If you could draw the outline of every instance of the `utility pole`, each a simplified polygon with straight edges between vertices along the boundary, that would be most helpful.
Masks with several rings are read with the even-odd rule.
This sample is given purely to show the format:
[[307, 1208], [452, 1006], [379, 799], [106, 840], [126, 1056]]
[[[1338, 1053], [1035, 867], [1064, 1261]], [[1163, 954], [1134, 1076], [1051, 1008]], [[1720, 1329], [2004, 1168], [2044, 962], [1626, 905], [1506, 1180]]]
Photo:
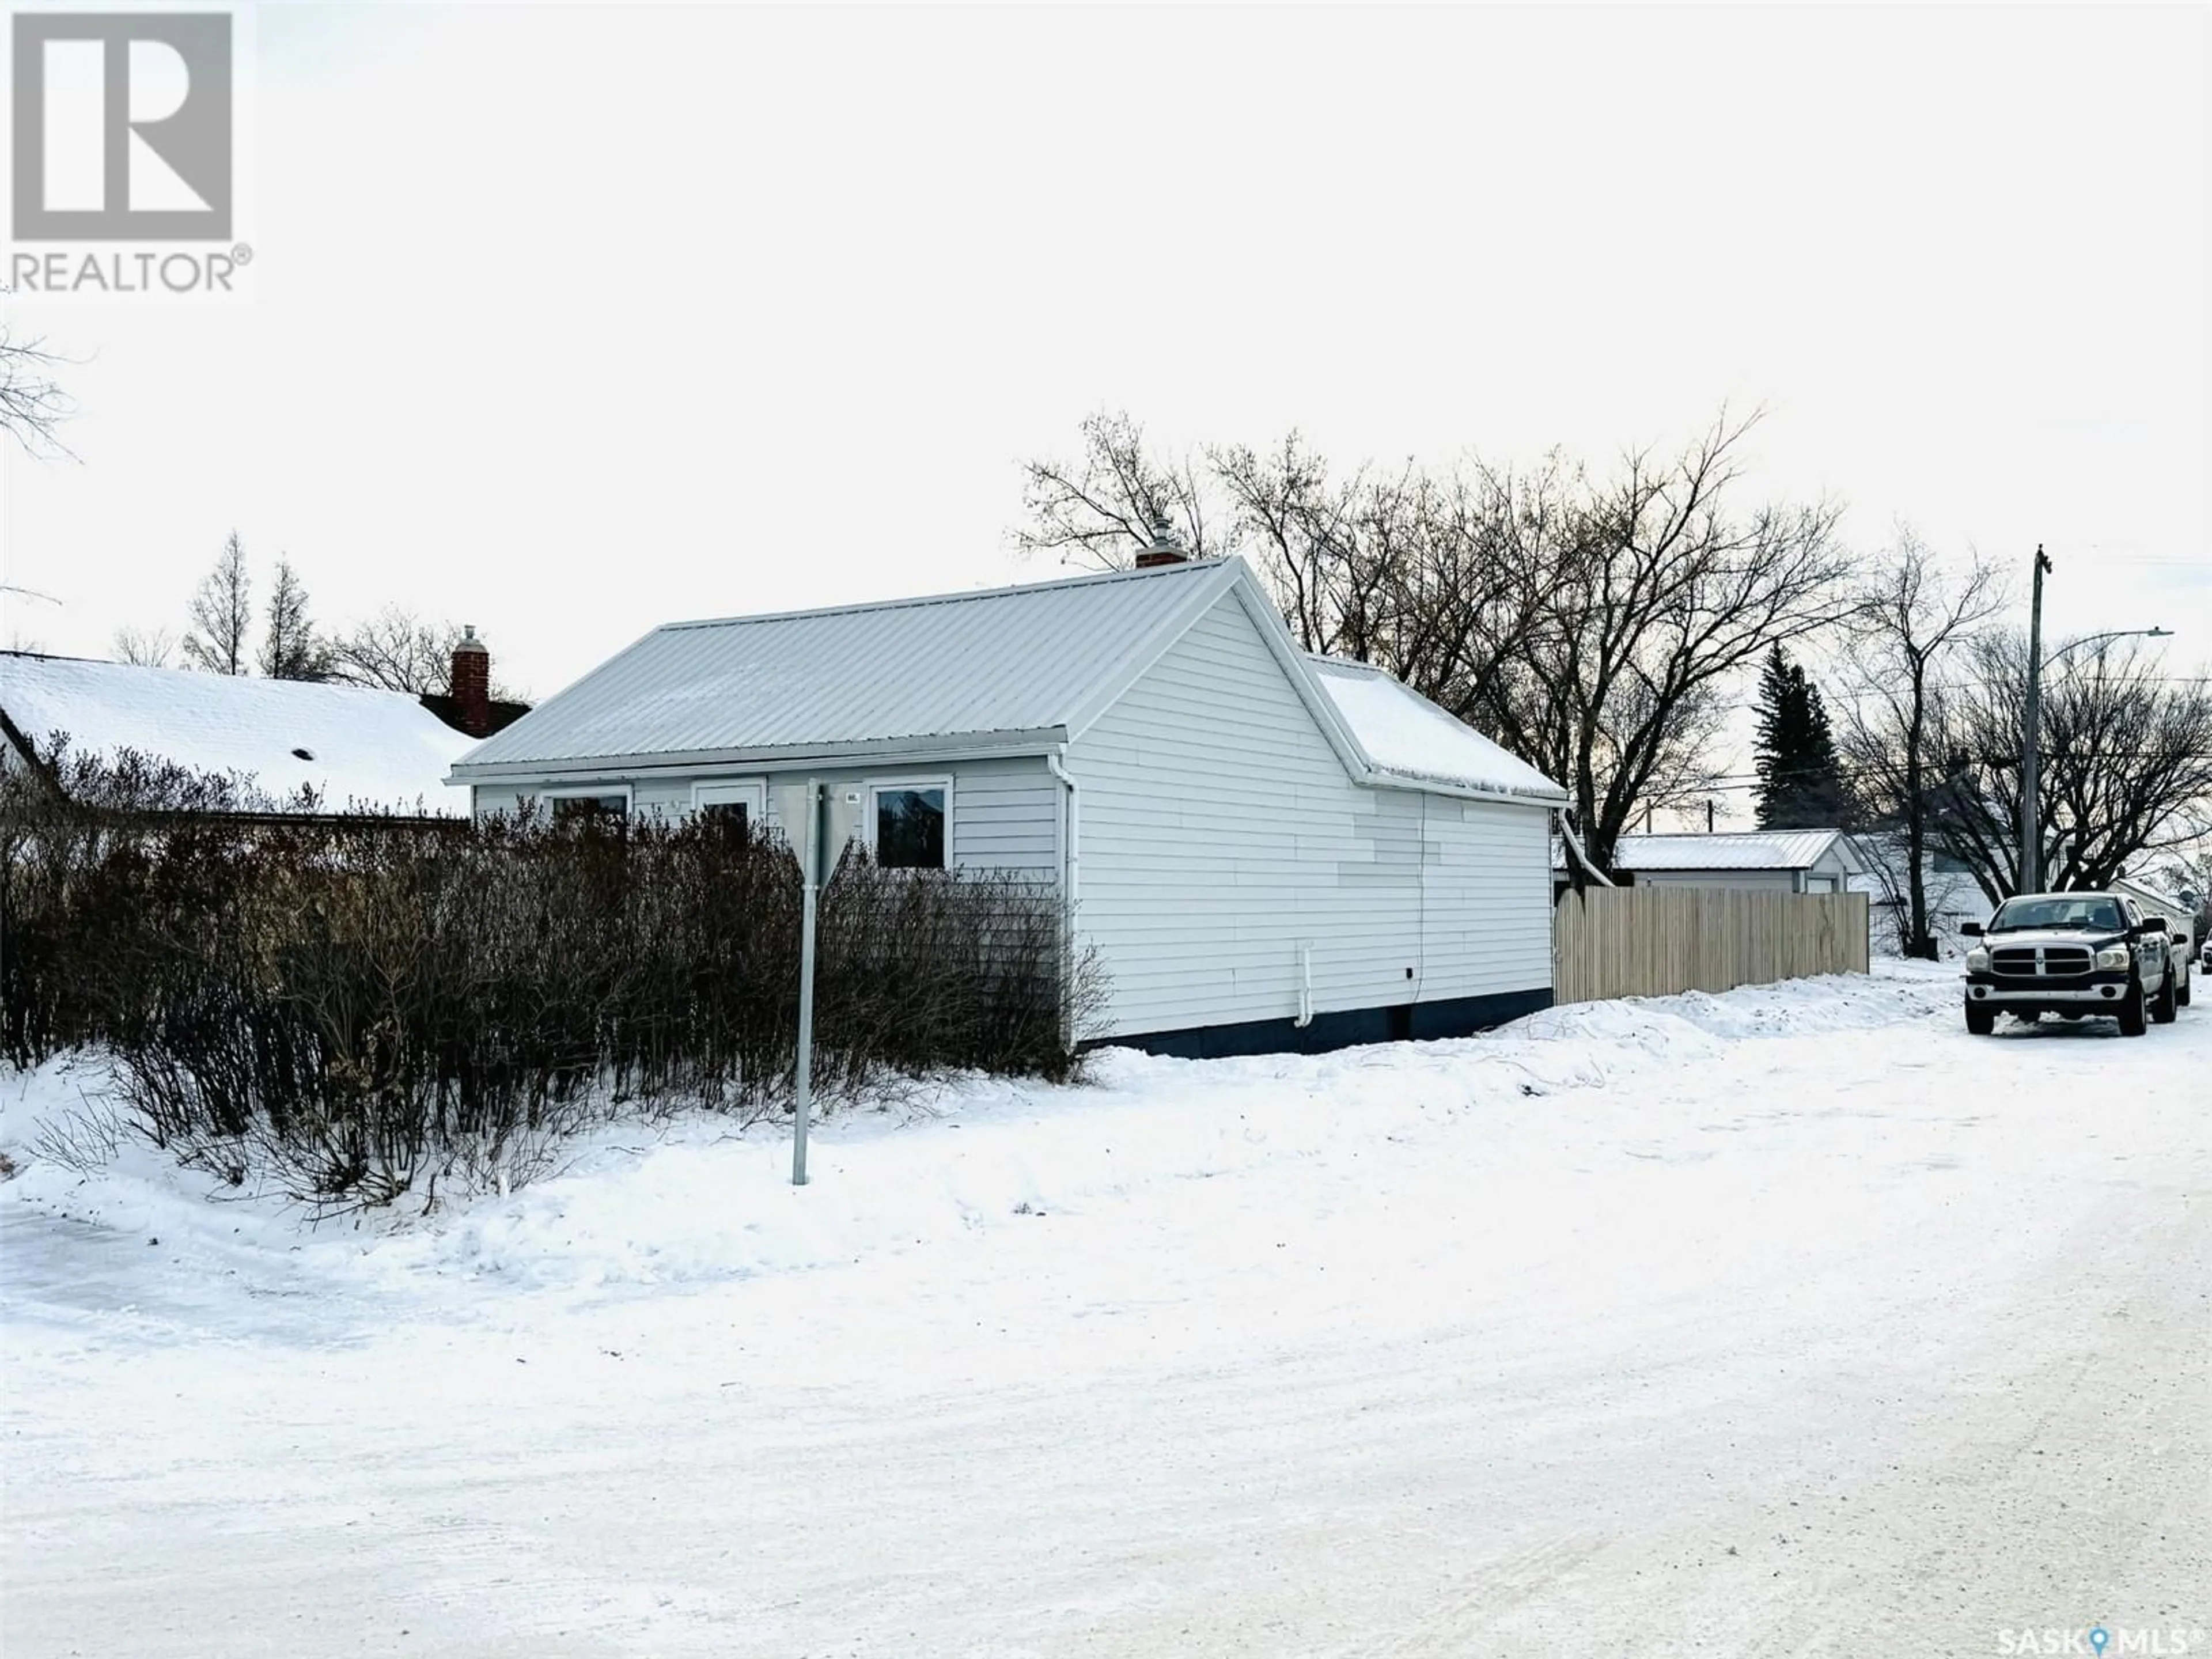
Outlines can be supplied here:
[[2033, 568], [2030, 639], [2021, 761], [2021, 838], [2018, 891], [2024, 894], [2042, 890], [2039, 806], [2039, 683], [2042, 658], [2040, 641], [2044, 576], [2053, 568], [2041, 544], [2037, 547]]

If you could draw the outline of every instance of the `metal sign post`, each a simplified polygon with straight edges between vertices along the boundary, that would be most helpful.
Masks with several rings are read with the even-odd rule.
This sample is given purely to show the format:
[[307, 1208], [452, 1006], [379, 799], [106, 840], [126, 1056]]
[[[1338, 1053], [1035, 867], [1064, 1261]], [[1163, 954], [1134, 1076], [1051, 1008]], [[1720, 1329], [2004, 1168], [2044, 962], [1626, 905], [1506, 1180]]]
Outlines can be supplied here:
[[811, 1058], [818, 894], [827, 873], [828, 817], [822, 784], [810, 778], [807, 785], [805, 839], [802, 849], [803, 889], [801, 967], [795, 1070], [794, 1127], [792, 1182], [795, 1187], [807, 1185], [806, 1155], [811, 1100]]

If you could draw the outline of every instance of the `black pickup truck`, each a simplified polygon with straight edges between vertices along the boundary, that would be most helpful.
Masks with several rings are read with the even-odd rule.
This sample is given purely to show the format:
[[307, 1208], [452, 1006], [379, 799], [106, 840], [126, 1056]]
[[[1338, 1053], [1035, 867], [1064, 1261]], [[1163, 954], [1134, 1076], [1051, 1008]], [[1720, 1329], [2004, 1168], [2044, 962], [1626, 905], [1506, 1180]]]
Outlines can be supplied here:
[[2163, 917], [2146, 916], [2132, 900], [2110, 892], [2072, 892], [2020, 895], [2002, 903], [1985, 927], [1969, 922], [1962, 931], [1978, 940], [1967, 952], [1964, 1012], [1968, 1032], [1988, 1036], [2001, 1012], [2031, 1023], [2047, 1012], [2072, 1020], [2089, 1016], [2117, 1018], [2123, 1036], [2141, 1036], [2149, 1023], [2169, 1024], [2177, 1017], [2177, 971]]

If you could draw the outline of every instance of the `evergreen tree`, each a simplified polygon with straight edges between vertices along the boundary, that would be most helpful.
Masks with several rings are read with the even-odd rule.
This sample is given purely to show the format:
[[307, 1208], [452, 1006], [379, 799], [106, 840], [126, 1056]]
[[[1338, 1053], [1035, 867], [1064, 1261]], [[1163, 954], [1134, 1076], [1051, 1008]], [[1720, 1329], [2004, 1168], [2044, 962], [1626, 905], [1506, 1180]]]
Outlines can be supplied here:
[[308, 613], [308, 594], [287, 561], [280, 560], [267, 610], [267, 626], [260, 658], [261, 672], [273, 679], [319, 681], [331, 678], [331, 665], [330, 650], [317, 635]]
[[191, 629], [181, 643], [185, 659], [202, 670], [228, 676], [242, 676], [251, 672], [249, 633], [251, 626], [250, 582], [240, 541], [234, 530], [227, 540], [215, 568], [202, 582], [188, 610]]
[[1847, 801], [1831, 725], [1818, 689], [1777, 643], [1761, 672], [1756, 755], [1758, 823], [1761, 829], [1831, 828], [1845, 822]]

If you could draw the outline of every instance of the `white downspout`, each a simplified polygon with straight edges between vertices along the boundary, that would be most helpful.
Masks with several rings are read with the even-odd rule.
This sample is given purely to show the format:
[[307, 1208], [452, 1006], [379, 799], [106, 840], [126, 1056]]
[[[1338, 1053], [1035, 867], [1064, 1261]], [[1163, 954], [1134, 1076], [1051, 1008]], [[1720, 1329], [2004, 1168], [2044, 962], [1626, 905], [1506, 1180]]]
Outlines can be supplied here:
[[1572, 828], [1568, 823], [1564, 811], [1555, 809], [1558, 824], [1564, 842], [1573, 857], [1596, 884], [1610, 887], [1617, 884], [1598, 871], [1588, 856]]
[[1079, 889], [1079, 787], [1077, 779], [1066, 770], [1064, 763], [1066, 745], [1061, 744], [1057, 753], [1048, 751], [1045, 757], [1048, 770], [1067, 788], [1067, 842], [1065, 874], [1066, 900], [1072, 929]]
[[1312, 985], [1312, 947], [1310, 942], [1300, 945], [1301, 971], [1301, 984], [1299, 996], [1299, 1011], [1295, 1022], [1296, 1027], [1302, 1029], [1310, 1024], [1314, 1016]]
[[1064, 764], [1066, 747], [1063, 743], [1056, 752], [1048, 750], [1045, 756], [1048, 769], [1066, 787], [1066, 845], [1063, 876], [1065, 921], [1063, 994], [1067, 1004], [1069, 1019], [1073, 1019], [1074, 989], [1072, 978], [1079, 957], [1076, 933], [1079, 891], [1080, 847], [1079, 785]]

